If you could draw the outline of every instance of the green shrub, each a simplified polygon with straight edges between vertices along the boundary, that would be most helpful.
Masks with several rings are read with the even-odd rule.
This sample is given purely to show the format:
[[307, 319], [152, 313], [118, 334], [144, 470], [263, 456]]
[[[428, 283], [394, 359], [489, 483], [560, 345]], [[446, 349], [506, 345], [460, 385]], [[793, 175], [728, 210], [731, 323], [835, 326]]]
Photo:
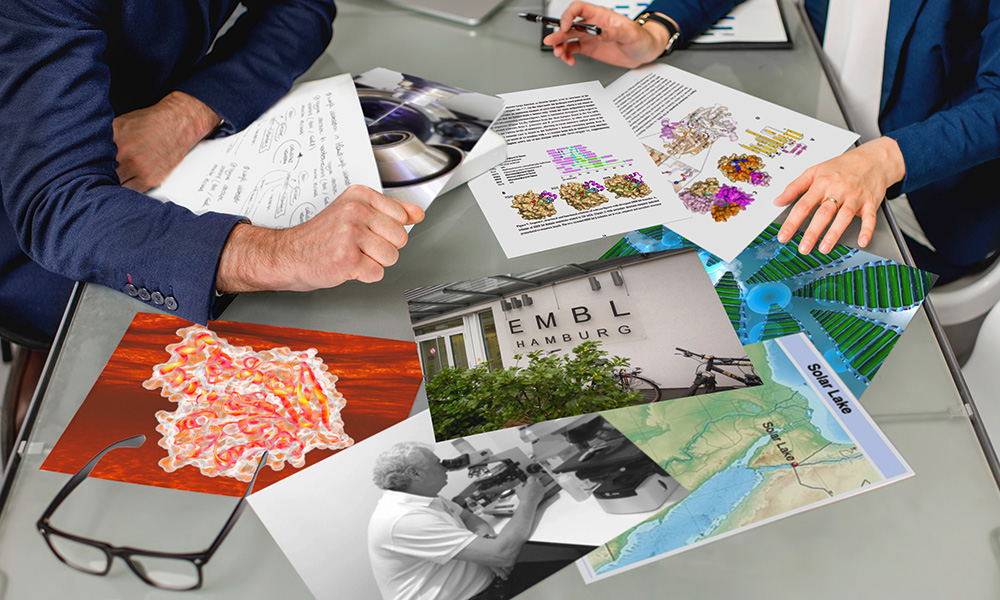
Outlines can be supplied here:
[[[534, 351], [526, 355], [529, 364], [523, 367], [516, 365], [491, 372], [484, 366], [467, 369], [446, 368], [436, 375], [426, 386], [436, 437], [439, 441], [519, 425], [633, 405], [638, 399], [638, 393], [623, 390], [617, 385], [613, 375], [615, 368], [628, 367], [629, 361], [625, 358], [608, 355], [597, 341], [587, 341], [572, 349], [569, 355], [552, 355]], [[525, 356], [514, 355], [519, 364]]]

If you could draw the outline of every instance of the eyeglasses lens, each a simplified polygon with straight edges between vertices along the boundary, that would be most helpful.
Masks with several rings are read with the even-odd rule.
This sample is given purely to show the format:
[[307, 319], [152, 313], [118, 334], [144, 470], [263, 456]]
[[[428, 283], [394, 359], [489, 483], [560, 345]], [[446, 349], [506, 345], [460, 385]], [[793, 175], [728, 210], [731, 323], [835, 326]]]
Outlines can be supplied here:
[[199, 571], [195, 564], [187, 560], [133, 554], [129, 557], [129, 561], [135, 569], [141, 572], [144, 577], [157, 586], [165, 589], [182, 590], [191, 589], [197, 587], [200, 581]]
[[88, 544], [82, 543], [72, 539], [53, 534], [46, 537], [51, 549], [67, 564], [81, 571], [93, 574], [102, 574], [108, 571], [110, 559], [109, 555], [101, 548]]

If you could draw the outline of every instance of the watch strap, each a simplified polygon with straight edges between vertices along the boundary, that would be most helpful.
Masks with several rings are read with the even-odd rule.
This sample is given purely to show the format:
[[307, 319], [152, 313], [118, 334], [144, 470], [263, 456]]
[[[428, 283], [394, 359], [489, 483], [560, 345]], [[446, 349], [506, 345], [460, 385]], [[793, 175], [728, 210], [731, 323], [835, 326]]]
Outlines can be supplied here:
[[656, 13], [648, 12], [644, 12], [634, 19], [642, 27], [646, 22], [651, 21], [658, 23], [667, 29], [670, 36], [664, 49], [660, 56], [660, 58], [672, 52], [680, 36], [680, 33], [676, 25], [670, 20]]

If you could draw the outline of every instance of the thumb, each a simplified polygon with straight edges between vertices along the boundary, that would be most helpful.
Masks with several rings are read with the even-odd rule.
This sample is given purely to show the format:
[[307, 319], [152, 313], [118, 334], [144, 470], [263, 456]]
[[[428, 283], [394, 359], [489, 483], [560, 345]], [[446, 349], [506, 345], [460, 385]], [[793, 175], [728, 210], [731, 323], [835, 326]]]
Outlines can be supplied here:
[[421, 222], [424, 218], [425, 214], [423, 209], [414, 204], [400, 202], [401, 205], [406, 212], [406, 220], [403, 224], [404, 226], [411, 225]]

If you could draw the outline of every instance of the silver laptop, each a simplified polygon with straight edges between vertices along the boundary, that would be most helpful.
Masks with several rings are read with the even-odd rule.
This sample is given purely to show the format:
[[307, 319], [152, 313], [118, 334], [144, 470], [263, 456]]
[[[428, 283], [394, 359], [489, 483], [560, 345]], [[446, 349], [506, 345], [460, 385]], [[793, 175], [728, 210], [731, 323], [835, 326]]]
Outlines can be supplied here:
[[410, 9], [422, 13], [472, 26], [479, 25], [496, 11], [506, 0], [386, 0], [391, 4]]

